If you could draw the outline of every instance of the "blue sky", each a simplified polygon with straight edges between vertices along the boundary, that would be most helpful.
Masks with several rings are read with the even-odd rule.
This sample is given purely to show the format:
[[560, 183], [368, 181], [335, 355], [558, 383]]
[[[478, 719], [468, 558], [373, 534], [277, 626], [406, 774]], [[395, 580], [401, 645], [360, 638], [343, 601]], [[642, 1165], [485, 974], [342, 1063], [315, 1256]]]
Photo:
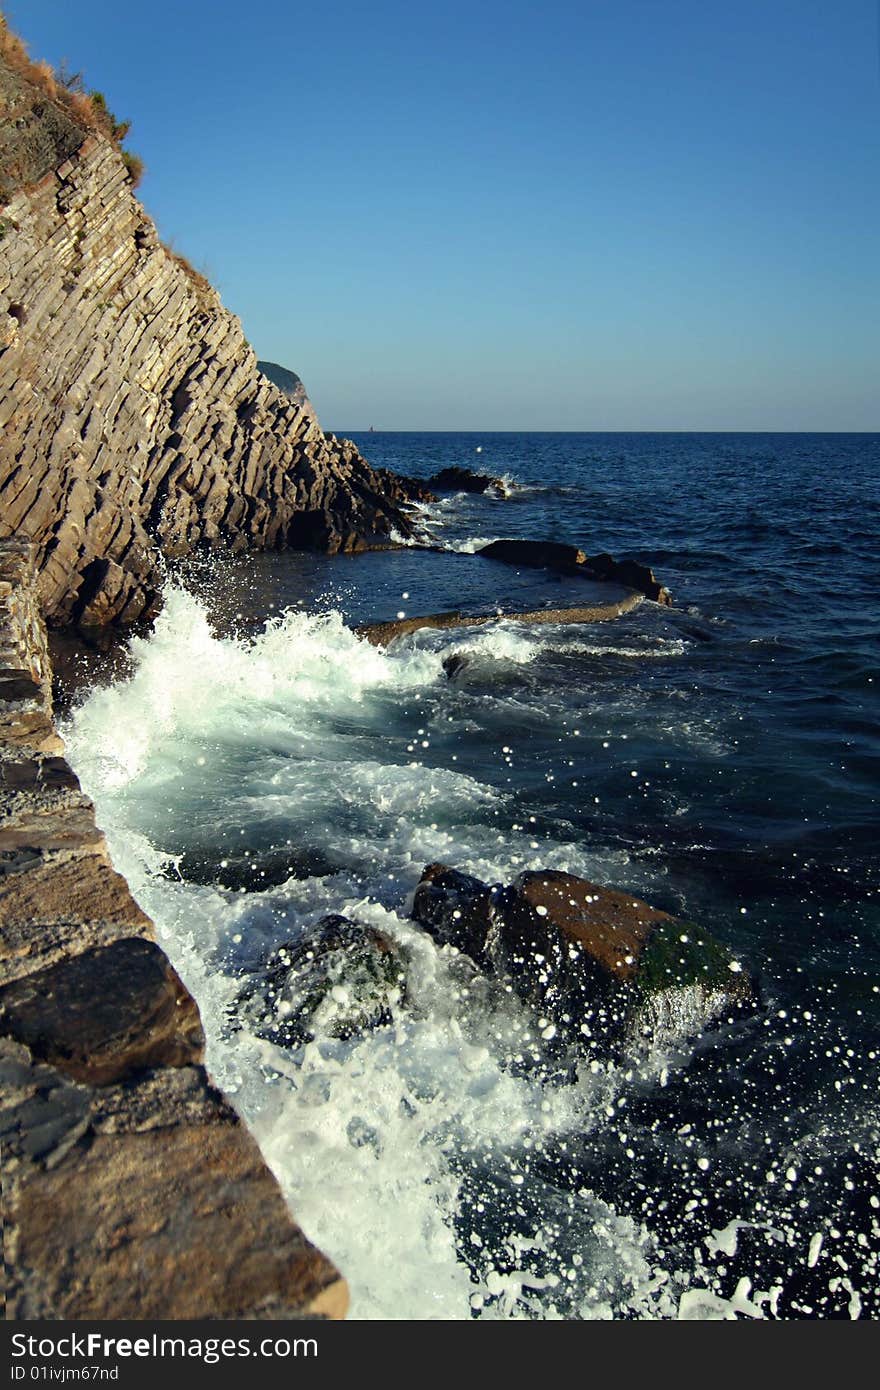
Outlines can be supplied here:
[[280, 0], [152, 0], [146, 7], [105, 0], [0, 0], [35, 58], [68, 59], [132, 126], [129, 142], [149, 166], [140, 193], [164, 236], [211, 277], [259, 353], [301, 373], [327, 429], [880, 429], [880, 68], [876, 0], [545, 0], [541, 5], [512, 0], [298, 4]]

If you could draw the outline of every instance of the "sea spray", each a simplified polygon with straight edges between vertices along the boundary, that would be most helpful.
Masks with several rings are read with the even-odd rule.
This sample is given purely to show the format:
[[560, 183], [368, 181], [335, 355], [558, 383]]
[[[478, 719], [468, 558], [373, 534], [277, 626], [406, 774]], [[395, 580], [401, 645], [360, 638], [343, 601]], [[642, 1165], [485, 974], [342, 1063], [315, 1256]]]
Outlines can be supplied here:
[[[480, 871], [513, 869], [528, 851], [525, 835], [501, 843], [492, 823], [499, 793], [455, 772], [420, 767], [412, 758], [392, 766], [363, 757], [366, 738], [388, 736], [379, 718], [389, 688], [405, 695], [440, 679], [436, 655], [415, 649], [392, 658], [357, 641], [334, 616], [282, 615], [250, 642], [214, 637], [202, 607], [185, 592], [171, 590], [152, 637], [132, 642], [133, 674], [118, 686], [92, 692], [65, 729], [71, 755], [107, 826], [112, 852], [201, 1005], [209, 1040], [208, 1068], [244, 1114], [305, 1228], [345, 1271], [354, 1293], [354, 1317], [587, 1316], [640, 1306], [662, 1316], [671, 1310], [665, 1282], [650, 1271], [646, 1234], [590, 1194], [563, 1193], [533, 1172], [548, 1136], [589, 1128], [614, 1082], [607, 1072], [586, 1067], [551, 1083], [534, 1019], [508, 995], [471, 978], [455, 952], [441, 951], [404, 917], [406, 900], [424, 862], [445, 853]], [[240, 978], [271, 946], [304, 930], [332, 909], [388, 931], [405, 947], [409, 961], [407, 999], [390, 1026], [349, 1042], [322, 1036], [289, 1054], [256, 1037], [231, 1017]], [[179, 877], [180, 854], [206, 817], [215, 840], [228, 843], [237, 830], [319, 820], [322, 841], [350, 860], [347, 870], [245, 894]], [[596, 1234], [597, 1224], [616, 1233], [612, 1250]]]
[[[491, 625], [477, 632], [421, 633], [382, 652], [360, 644], [334, 612], [283, 613], [248, 636], [216, 637], [208, 607], [173, 589], [153, 636], [135, 642], [133, 677], [87, 699], [68, 726], [73, 759], [108, 831], [115, 859], [153, 918], [206, 1016], [211, 1070], [251, 1123], [305, 1227], [340, 1262], [353, 1286], [355, 1316], [609, 1317], [866, 1315], [876, 1290], [877, 1052], [867, 1023], [877, 1007], [869, 920], [857, 880], [861, 783], [826, 771], [825, 744], [808, 722], [799, 662], [814, 681], [835, 670], [789, 632], [764, 569], [750, 577], [741, 559], [737, 581], [761, 596], [746, 607], [688, 579], [713, 642], [692, 640], [693, 616], [646, 605], [623, 621], [583, 631]], [[509, 882], [522, 868], [563, 868], [702, 921], [768, 977], [765, 1016], [614, 1068], [588, 1053], [565, 1067], [545, 1055], [536, 1018], [429, 942], [407, 919], [409, 896], [426, 862], [443, 860], [490, 882]], [[404, 944], [412, 983], [388, 1026], [357, 1041], [326, 1037], [285, 1052], [249, 1032], [235, 1001], [275, 946], [304, 935], [333, 910], [376, 926]], [[425, 590], [444, 576], [453, 605], [489, 573], [482, 561], [408, 553], [337, 562], [334, 590], [362, 575], [361, 622], [380, 576], [396, 610], [417, 561]], [[263, 557], [283, 596], [308, 576], [308, 604], [321, 610], [320, 587], [301, 556]], [[493, 529], [485, 504], [467, 500], [455, 540]], [[856, 642], [846, 696], [816, 707], [862, 736], [838, 700], [859, 698]], [[806, 821], [810, 813], [843, 827], [830, 857]], [[734, 1221], [742, 1235], [730, 1255], [713, 1238]], [[463, 652], [468, 662], [450, 679], [443, 660]]]

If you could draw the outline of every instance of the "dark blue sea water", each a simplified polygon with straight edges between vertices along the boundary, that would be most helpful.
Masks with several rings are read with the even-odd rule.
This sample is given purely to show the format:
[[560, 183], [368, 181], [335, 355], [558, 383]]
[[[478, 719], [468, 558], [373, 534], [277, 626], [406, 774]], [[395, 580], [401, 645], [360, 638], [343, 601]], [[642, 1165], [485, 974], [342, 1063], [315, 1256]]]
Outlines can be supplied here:
[[[371, 463], [423, 478], [452, 463], [508, 477], [510, 497], [454, 495], [421, 513], [426, 538], [444, 549], [334, 558], [294, 555], [219, 560], [170, 596], [153, 638], [135, 643], [133, 675], [83, 703], [67, 731], [78, 768], [96, 799], [114, 850], [200, 999], [212, 1037], [212, 1068], [252, 1123], [300, 1218], [351, 1278], [355, 1315], [379, 1317], [876, 1317], [880, 1231], [880, 925], [878, 902], [880, 437], [862, 435], [372, 434], [354, 436]], [[525, 867], [561, 867], [628, 890], [714, 932], [759, 979], [765, 1003], [757, 1016], [624, 1066], [596, 1060], [568, 1081], [513, 1066], [522, 1025], [492, 1000], [463, 1003], [453, 968], [407, 920], [407, 899], [425, 863], [435, 858], [503, 882]], [[357, 1043], [316, 1042], [290, 1057], [228, 1026], [238, 978], [268, 949], [334, 909], [395, 932], [413, 954], [414, 984], [390, 1027]], [[417, 634], [380, 653], [353, 639], [344, 624], [455, 607], [478, 611], [577, 602], [582, 582], [513, 571], [472, 554], [482, 541], [504, 536], [558, 539], [650, 564], [674, 595], [671, 609], [648, 603], [609, 624], [529, 628], [501, 620], [485, 628]], [[259, 875], [281, 855], [321, 851], [331, 870], [261, 886]], [[252, 892], [230, 890], [219, 865], [246, 859], [256, 866]], [[453, 650], [469, 659], [453, 681], [441, 664]]]

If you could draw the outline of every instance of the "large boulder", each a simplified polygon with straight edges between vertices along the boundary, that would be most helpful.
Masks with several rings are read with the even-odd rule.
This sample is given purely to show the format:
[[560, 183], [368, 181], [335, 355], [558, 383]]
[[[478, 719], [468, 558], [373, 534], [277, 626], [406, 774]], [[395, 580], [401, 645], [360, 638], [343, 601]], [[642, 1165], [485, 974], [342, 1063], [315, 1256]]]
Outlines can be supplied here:
[[754, 982], [731, 951], [702, 930], [626, 894], [553, 870], [525, 872], [510, 886], [488, 885], [439, 864], [427, 868], [414, 897], [413, 917], [441, 943], [456, 946], [479, 965], [511, 982], [517, 994], [552, 1022], [552, 1030], [570, 1040], [614, 1047], [624, 1042], [664, 1043], [696, 1032], [711, 1021], [756, 1006], [758, 996]]
[[257, 1035], [289, 1048], [319, 1036], [347, 1039], [390, 1022], [405, 989], [405, 963], [399, 947], [383, 932], [336, 914], [325, 917], [303, 937], [278, 947], [255, 977], [240, 992], [235, 1009]]

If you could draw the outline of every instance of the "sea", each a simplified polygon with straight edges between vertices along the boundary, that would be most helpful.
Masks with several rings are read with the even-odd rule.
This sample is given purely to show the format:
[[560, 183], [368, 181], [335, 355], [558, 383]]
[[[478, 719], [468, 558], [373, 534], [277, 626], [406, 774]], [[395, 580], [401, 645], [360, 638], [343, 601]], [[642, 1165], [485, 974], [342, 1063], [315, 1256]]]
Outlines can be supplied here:
[[[371, 463], [422, 478], [453, 464], [505, 478], [509, 496], [453, 494], [416, 512], [424, 544], [354, 556], [216, 554], [168, 576], [164, 607], [151, 634], [132, 639], [122, 670], [83, 689], [62, 730], [115, 857], [203, 1011], [209, 1071], [251, 1127], [300, 1224], [347, 1276], [357, 1319], [852, 1319], [878, 1316], [880, 1216], [880, 923], [878, 904], [880, 436], [863, 434], [371, 433], [352, 436]], [[544, 1052], [539, 1021], [499, 982], [471, 980], [455, 950], [439, 947], [409, 918], [413, 891], [426, 864], [439, 861], [498, 884], [529, 868], [559, 868], [631, 893], [713, 933], [758, 981], [762, 1004], [754, 1014], [613, 1057], [598, 1042], [565, 1067]], [[402, 947], [407, 987], [383, 1024], [348, 1039], [322, 1035], [285, 1047], [255, 1033], [241, 1009], [242, 985], [331, 911], [384, 931]], [[649, 564], [674, 597], [600, 624], [524, 626], [503, 612], [577, 602], [585, 581], [510, 568], [475, 553], [500, 537], [560, 540]], [[483, 627], [416, 632], [380, 649], [355, 636], [354, 625], [452, 609], [488, 616]]]

